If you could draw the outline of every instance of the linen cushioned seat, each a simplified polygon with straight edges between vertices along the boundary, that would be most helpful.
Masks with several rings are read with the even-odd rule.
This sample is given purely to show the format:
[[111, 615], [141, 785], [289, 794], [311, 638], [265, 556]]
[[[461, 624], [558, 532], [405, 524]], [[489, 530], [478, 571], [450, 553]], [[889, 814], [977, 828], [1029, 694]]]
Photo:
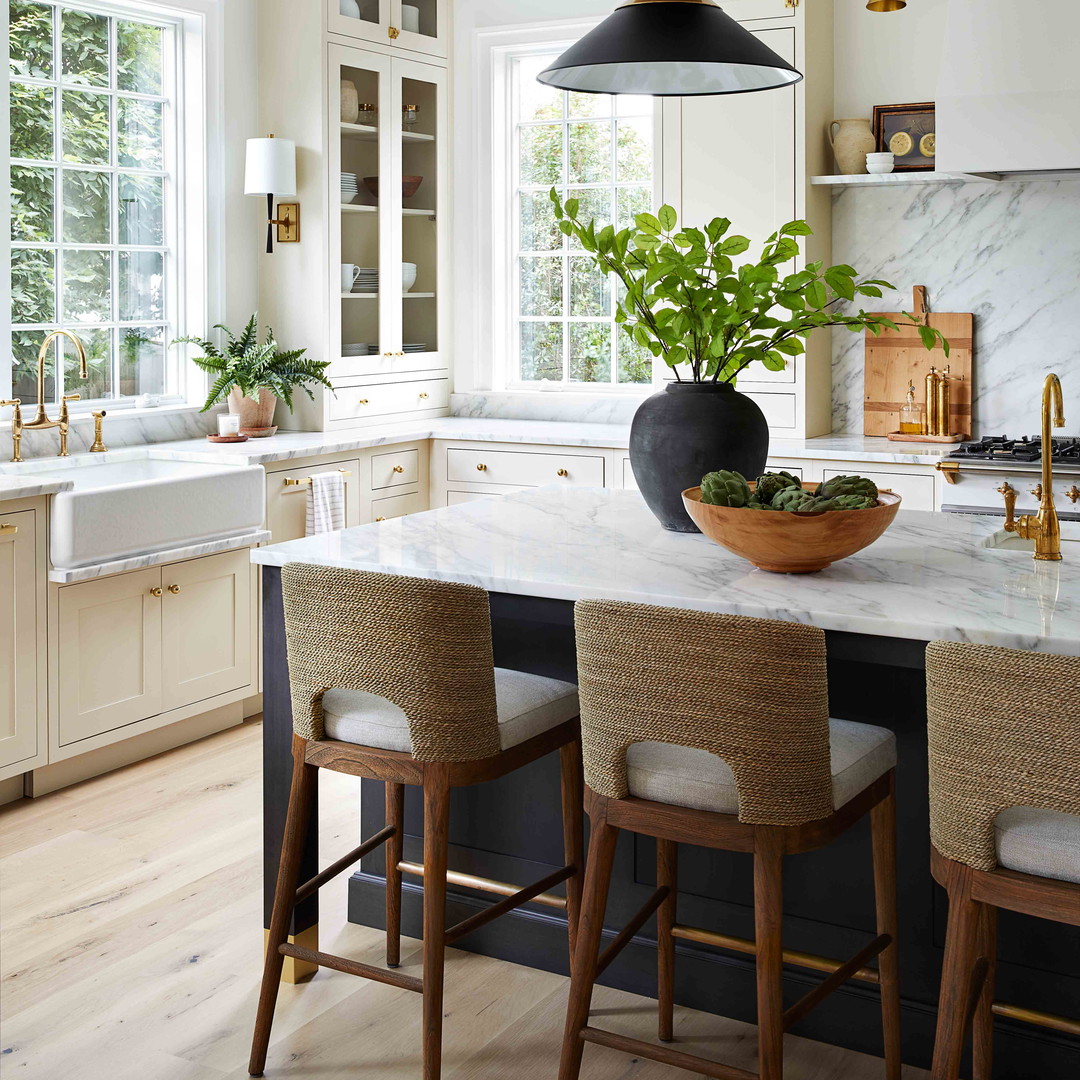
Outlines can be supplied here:
[[995, 838], [998, 861], [1002, 868], [1047, 878], [1076, 883], [1080, 883], [1080, 816], [1032, 807], [1019, 806], [1010, 808], [998, 814], [995, 823]]
[[[578, 689], [574, 684], [509, 669], [494, 668], [500, 748], [505, 751], [579, 715]], [[412, 752], [409, 728], [405, 712], [385, 698], [362, 691], [332, 688], [323, 693], [325, 738], [407, 753]]]
[[[630, 794], [637, 798], [695, 809], [736, 815], [739, 810], [737, 790], [730, 765], [709, 751], [659, 742], [644, 741], [631, 744], [627, 750], [627, 781]], [[833, 807], [840, 808], [896, 765], [896, 743], [891, 731], [875, 726], [835, 719], [829, 719]]]

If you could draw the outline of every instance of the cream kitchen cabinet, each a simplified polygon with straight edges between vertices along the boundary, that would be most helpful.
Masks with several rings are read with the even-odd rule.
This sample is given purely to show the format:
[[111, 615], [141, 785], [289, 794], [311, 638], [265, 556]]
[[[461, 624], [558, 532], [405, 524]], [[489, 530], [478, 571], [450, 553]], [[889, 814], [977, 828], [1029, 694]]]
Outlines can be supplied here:
[[819, 478], [824, 481], [838, 475], [858, 475], [871, 480], [880, 488], [892, 490], [903, 499], [902, 508], [908, 510], [934, 511], [935, 507], [935, 474], [932, 466], [914, 466], [853, 462], [823, 462]]
[[34, 510], [7, 512], [0, 506], [0, 618], [0, 780], [14, 776], [44, 761], [46, 745], [44, 722], [46, 714], [44, 695], [45, 615], [44, 573], [38, 568], [38, 512]]
[[330, 460], [302, 461], [279, 463], [267, 468], [266, 525], [275, 544], [303, 537], [306, 531], [306, 509], [310, 477], [322, 473], [339, 472], [344, 476], [345, 492], [345, 523], [347, 528], [361, 524], [361, 505], [365, 501], [361, 459], [355, 456]]
[[254, 693], [253, 639], [256, 626], [252, 588], [254, 573], [247, 548], [65, 586], [56, 589], [55, 616], [51, 762], [86, 752]]
[[327, 6], [327, 28], [330, 33], [436, 57], [447, 58], [450, 15], [450, 0], [359, 0], [354, 4], [349, 0], [324, 0]]

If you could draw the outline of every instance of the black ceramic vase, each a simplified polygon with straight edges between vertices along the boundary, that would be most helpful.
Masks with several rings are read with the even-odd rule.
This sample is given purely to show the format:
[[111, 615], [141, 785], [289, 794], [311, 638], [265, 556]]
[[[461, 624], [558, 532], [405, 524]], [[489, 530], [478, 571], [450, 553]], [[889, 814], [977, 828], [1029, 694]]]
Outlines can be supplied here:
[[682, 505], [681, 491], [699, 484], [706, 472], [722, 469], [736, 470], [752, 481], [765, 470], [769, 444], [768, 424], [758, 404], [726, 383], [673, 382], [643, 402], [632, 421], [629, 449], [635, 479], [644, 500], [665, 529], [681, 532], [699, 532]]

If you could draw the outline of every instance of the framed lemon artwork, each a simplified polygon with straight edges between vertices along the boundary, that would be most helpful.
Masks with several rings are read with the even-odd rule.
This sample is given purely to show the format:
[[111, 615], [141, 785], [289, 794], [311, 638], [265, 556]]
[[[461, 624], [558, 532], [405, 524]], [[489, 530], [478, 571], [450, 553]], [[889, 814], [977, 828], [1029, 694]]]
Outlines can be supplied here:
[[895, 156], [895, 171], [930, 171], [935, 168], [936, 154], [936, 136], [935, 103], [925, 103], [876, 106], [874, 110], [873, 126], [878, 152], [892, 152]]

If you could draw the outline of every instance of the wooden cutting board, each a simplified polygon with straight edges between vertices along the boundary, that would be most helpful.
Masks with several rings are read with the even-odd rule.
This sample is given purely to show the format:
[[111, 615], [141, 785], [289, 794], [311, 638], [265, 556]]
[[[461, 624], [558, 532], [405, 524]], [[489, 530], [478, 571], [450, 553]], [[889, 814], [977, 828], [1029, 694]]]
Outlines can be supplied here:
[[885, 329], [879, 337], [867, 330], [865, 334], [864, 402], [864, 433], [869, 436], [885, 436], [898, 430], [900, 409], [906, 400], [909, 385], [914, 383], [917, 401], [925, 405], [925, 377], [931, 366], [950, 369], [950, 434], [965, 438], [970, 437], [972, 405], [973, 334], [974, 316], [970, 313], [929, 313], [926, 309], [926, 286], [915, 286], [912, 313], [924, 323], [939, 330], [951, 344], [948, 358], [940, 348], [927, 352], [923, 346], [916, 327], [900, 313], [884, 313], [900, 327], [899, 333]]

